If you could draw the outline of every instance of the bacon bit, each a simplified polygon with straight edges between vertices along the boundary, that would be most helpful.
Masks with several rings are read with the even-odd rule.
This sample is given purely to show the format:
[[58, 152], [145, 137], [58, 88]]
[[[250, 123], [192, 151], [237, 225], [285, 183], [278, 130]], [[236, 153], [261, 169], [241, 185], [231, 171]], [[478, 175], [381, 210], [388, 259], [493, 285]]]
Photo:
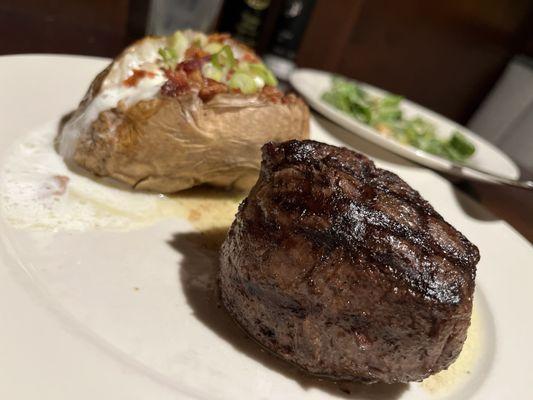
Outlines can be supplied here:
[[283, 99], [284, 95], [281, 91], [274, 86], [266, 85], [262, 88], [261, 94], [260, 92], [260, 97], [273, 103], [281, 103]]
[[282, 99], [282, 103], [285, 104], [293, 104], [298, 102], [301, 101], [294, 93], [292, 93], [285, 95]]
[[164, 70], [165, 76], [170, 80], [181, 83], [187, 83], [187, 77], [184, 71], [180, 69], [173, 70], [167, 69]]
[[209, 35], [208, 34], [207, 41], [208, 39], [208, 43], [215, 42], [222, 43], [228, 39], [230, 38], [230, 34], [226, 33], [214, 33]]
[[70, 179], [68, 176], [60, 175], [55, 175], [52, 177], [56, 186], [56, 189], [51, 193], [54, 195], [63, 195], [66, 191], [67, 185]]
[[300, 101], [298, 97], [292, 93], [288, 94], [285, 94], [278, 89], [278, 88], [274, 86], [266, 85], [259, 94], [259, 97], [267, 101], [277, 104], [291, 104]]
[[255, 54], [247, 52], [242, 56], [242, 60], [247, 62], [254, 63], [259, 63], [260, 61], [259, 59]]
[[210, 55], [210, 54], [199, 47], [193, 45], [186, 50], [185, 55], [185, 59], [199, 59]]
[[212, 99], [216, 95], [222, 93], [229, 93], [229, 87], [224, 84], [209, 78], [205, 78], [203, 83], [204, 83], [199, 93], [200, 98], [205, 102], [207, 102]]
[[66, 192], [68, 183], [70, 179], [66, 176], [62, 175], [52, 175], [48, 180], [43, 183], [42, 188], [42, 192], [39, 198], [46, 198], [52, 196], [63, 196]]
[[155, 75], [153, 72], [136, 69], [134, 69], [132, 75], [123, 81], [123, 84], [128, 87], [132, 87], [137, 86], [138, 82], [145, 77], [153, 78]]
[[190, 87], [188, 78], [186, 73], [182, 70], [170, 71], [172, 70], [165, 70], [165, 74], [168, 79], [165, 83], [161, 88], [161, 93], [166, 96], [173, 97], [183, 94], [189, 91]]
[[186, 71], [189, 81], [197, 84], [202, 85], [204, 79], [202, 74], [200, 70], [198, 69], [187, 72]]
[[210, 55], [200, 58], [196, 58], [188, 60], [186, 60], [178, 64], [176, 67], [177, 70], [183, 70], [188, 73], [197, 70], [201, 69], [203, 65], [211, 59]]

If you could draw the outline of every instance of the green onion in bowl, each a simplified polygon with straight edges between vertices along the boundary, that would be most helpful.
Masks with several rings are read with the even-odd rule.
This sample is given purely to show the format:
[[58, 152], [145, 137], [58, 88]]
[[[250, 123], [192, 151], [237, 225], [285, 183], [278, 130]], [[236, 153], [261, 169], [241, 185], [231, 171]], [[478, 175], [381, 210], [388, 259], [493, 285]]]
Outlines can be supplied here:
[[355, 82], [338, 77], [332, 79], [330, 88], [322, 94], [322, 99], [329, 104], [353, 117], [359, 121], [370, 126], [383, 135], [394, 139], [401, 143], [407, 144], [432, 154], [454, 161], [464, 162], [475, 153], [475, 147], [464, 135], [457, 131], [452, 132], [448, 139], [441, 138], [437, 135], [435, 126], [430, 122], [420, 117], [409, 118], [404, 116], [400, 107], [401, 105], [402, 97], [394, 94], [388, 94], [382, 97], [372, 96]]

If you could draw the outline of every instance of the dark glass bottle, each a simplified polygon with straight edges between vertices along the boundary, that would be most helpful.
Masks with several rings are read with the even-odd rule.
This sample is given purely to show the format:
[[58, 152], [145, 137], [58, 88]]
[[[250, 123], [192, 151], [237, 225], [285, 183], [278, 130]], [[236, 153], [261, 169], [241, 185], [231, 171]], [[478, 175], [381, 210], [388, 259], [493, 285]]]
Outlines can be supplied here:
[[295, 67], [294, 60], [296, 55], [315, 4], [315, 0], [285, 0], [282, 6], [282, 10], [277, 19], [274, 32], [271, 38], [265, 58], [265, 61], [278, 77], [287, 80], [291, 72]]
[[226, 0], [222, 8], [219, 19], [217, 30], [220, 32], [226, 32], [232, 34], [232, 36], [253, 48], [257, 48], [261, 40], [261, 37], [269, 11], [271, 4], [271, 0]]

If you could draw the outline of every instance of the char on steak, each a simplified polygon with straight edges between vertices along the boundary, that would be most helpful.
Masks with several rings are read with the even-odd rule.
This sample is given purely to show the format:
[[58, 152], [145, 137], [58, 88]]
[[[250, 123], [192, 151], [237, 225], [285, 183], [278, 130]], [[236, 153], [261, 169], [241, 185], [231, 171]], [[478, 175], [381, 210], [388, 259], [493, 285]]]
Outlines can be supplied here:
[[478, 249], [439, 215], [417, 192], [395, 174], [377, 167], [366, 156], [349, 150], [312, 141], [290, 141], [264, 144], [261, 174], [250, 194], [242, 203], [222, 248], [219, 281], [222, 301], [234, 320], [267, 350], [313, 374], [331, 379], [387, 383], [417, 381], [448, 367], [459, 355], [466, 337], [471, 315]]

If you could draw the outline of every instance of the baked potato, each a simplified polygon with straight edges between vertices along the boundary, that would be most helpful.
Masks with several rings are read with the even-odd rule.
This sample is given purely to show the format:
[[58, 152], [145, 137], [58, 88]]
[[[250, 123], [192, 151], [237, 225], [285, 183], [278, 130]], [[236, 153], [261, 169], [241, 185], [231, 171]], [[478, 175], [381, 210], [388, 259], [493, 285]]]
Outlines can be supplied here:
[[57, 137], [57, 147], [62, 156], [99, 176], [109, 176], [126, 183], [133, 188], [171, 194], [199, 184], [207, 184], [225, 187], [251, 185], [257, 177], [260, 165], [260, 146], [266, 142], [308, 138], [310, 112], [304, 102], [293, 94], [285, 95], [276, 88], [277, 80], [251, 49], [224, 34], [207, 35], [191, 31], [179, 31], [168, 37], [147, 37], [129, 46], [103, 71], [95, 78], [78, 108], [63, 125]]

